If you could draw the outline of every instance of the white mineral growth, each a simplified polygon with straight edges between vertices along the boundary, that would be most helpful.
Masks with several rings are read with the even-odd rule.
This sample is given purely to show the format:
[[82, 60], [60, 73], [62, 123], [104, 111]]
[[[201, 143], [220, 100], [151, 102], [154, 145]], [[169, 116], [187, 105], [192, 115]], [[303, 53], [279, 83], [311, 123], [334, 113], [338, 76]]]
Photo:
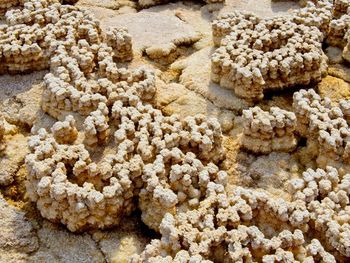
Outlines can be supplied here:
[[[23, 9], [19, 9], [9, 10], [5, 16], [6, 24], [0, 26], [0, 74], [27, 72], [49, 68], [49, 61], [58, 46], [62, 45], [70, 49], [76, 45], [77, 40], [82, 39], [88, 39], [91, 44], [100, 42], [98, 38], [100, 32], [99, 22], [86, 11], [80, 11], [77, 7], [66, 5], [62, 5], [56, 0], [24, 0]], [[76, 35], [74, 32], [80, 32]]]
[[297, 130], [300, 135], [307, 138], [307, 144], [312, 154], [316, 156], [316, 162], [320, 168], [324, 168], [329, 165], [350, 171], [350, 146], [349, 142], [350, 136], [350, 129], [347, 121], [349, 118], [349, 102], [344, 100], [340, 102], [339, 106], [333, 106], [329, 98], [322, 99], [315, 91], [310, 89], [309, 91], [304, 90], [294, 93], [293, 104], [294, 111], [297, 117]]
[[76, 123], [74, 118], [72, 115], [68, 115], [63, 122], [57, 122], [52, 126], [51, 131], [57, 143], [64, 144], [70, 144], [74, 143], [77, 138], [78, 134], [78, 131], [76, 127]]
[[[349, 192], [344, 191], [349, 185], [350, 175], [345, 175], [339, 184], [337, 170], [329, 167], [326, 171], [319, 169], [315, 171], [307, 170], [303, 175], [303, 179], [290, 180], [290, 192], [295, 193], [291, 202], [276, 198], [268, 192], [237, 187], [227, 191], [212, 184], [208, 187], [207, 198], [202, 201], [197, 209], [178, 214], [174, 216], [168, 213], [164, 217], [160, 226], [161, 239], [152, 241], [140, 255], [135, 255], [129, 262], [182, 262], [197, 259], [201, 262], [214, 262], [217, 257], [225, 256], [231, 262], [242, 262], [247, 259], [256, 260], [257, 255], [262, 256], [262, 262], [273, 262], [280, 260], [297, 263], [297, 259], [303, 258], [305, 262], [313, 262], [319, 260], [326, 262], [336, 262], [334, 256], [326, 250], [320, 242], [316, 239], [306, 241], [305, 234], [315, 231], [322, 233], [326, 232], [329, 239], [326, 243], [344, 256], [348, 256], [349, 239], [350, 230], [347, 216], [342, 212], [345, 206], [349, 207]], [[311, 187], [318, 181], [324, 191], [320, 195], [315, 189], [302, 191], [306, 193], [312, 192], [315, 199], [305, 199], [298, 194], [305, 186], [306, 181]], [[263, 222], [270, 229], [274, 229], [273, 239], [267, 238], [253, 222]], [[340, 205], [322, 207], [323, 202], [328, 203], [332, 200]], [[318, 215], [324, 213], [331, 216], [318, 219]], [[333, 184], [324, 180], [329, 178]], [[337, 235], [338, 231], [342, 231], [341, 235]], [[316, 219], [316, 225], [312, 224]], [[341, 200], [334, 197], [343, 198]]]
[[221, 87], [234, 90], [237, 96], [250, 100], [259, 100], [263, 98], [264, 91], [268, 89], [283, 89], [300, 84], [306, 85], [312, 82], [320, 81], [327, 68], [325, 57], [322, 50], [323, 34], [316, 28], [293, 22], [289, 16], [266, 19], [261, 19], [250, 13], [235, 13], [223, 16], [213, 22], [213, 32], [214, 42], [220, 46], [212, 56], [212, 73], [211, 77], [213, 81], [219, 83]]
[[269, 112], [263, 111], [258, 106], [243, 111], [243, 135], [241, 139], [241, 145], [246, 149], [255, 153], [260, 153], [267, 154], [274, 151], [290, 152], [296, 148], [297, 142], [294, 133], [296, 126], [296, 117], [294, 113], [283, 110], [277, 107], [271, 107]]
[[114, 52], [114, 56], [118, 61], [122, 62], [131, 61], [133, 57], [132, 43], [132, 39], [131, 36], [126, 28], [114, 28], [112, 27], [107, 29], [106, 34], [106, 42], [108, 46], [112, 47], [112, 48]]
[[[138, 4], [143, 8], [145, 8], [156, 5], [169, 3], [171, 1], [169, 0], [138, 0]], [[203, 2], [208, 3], [206, 4], [222, 3], [226, 0], [203, 0]]]

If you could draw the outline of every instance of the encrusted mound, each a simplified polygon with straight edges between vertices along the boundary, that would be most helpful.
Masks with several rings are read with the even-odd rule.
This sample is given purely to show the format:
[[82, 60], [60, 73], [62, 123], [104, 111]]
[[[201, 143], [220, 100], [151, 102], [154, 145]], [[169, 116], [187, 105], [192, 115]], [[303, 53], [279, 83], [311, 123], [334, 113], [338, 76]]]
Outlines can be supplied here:
[[79, 39], [86, 39], [91, 43], [98, 43], [100, 32], [99, 23], [92, 15], [85, 11], [80, 11], [77, 7], [59, 4], [57, 0], [46, 0], [42, 1], [36, 0], [24, 0], [24, 9], [19, 9], [11, 10], [6, 13], [6, 24], [0, 26], [0, 74], [27, 72], [49, 68], [49, 60], [52, 57], [58, 46], [62, 45], [69, 49], [73, 48]]
[[122, 62], [131, 61], [133, 57], [132, 45], [132, 41], [131, 36], [126, 28], [112, 28], [108, 28], [106, 32], [106, 43], [113, 48], [114, 53], [114, 57], [119, 61]]
[[350, 137], [349, 118], [350, 101], [342, 100], [338, 106], [333, 106], [329, 98], [322, 99], [314, 90], [301, 90], [301, 91], [294, 93], [293, 104], [294, 111], [297, 117], [297, 130], [300, 135], [307, 138], [308, 147], [312, 153], [317, 158], [316, 161], [320, 168], [324, 168], [329, 165], [349, 171], [350, 166], [350, 145], [349, 141]]
[[297, 142], [294, 133], [296, 126], [296, 117], [294, 113], [283, 110], [277, 107], [271, 107], [269, 112], [263, 111], [259, 107], [255, 107], [243, 111], [243, 135], [241, 139], [241, 143], [244, 148], [255, 153], [262, 153], [266, 154], [275, 151], [289, 152], [294, 150], [297, 144]]
[[300, 84], [308, 84], [315, 81], [320, 81], [322, 75], [326, 69], [325, 58], [323, 54], [321, 43], [323, 39], [322, 33], [316, 28], [294, 23], [289, 17], [280, 17], [269, 19], [261, 19], [251, 14], [234, 13], [222, 17], [213, 24], [213, 32], [216, 44], [228, 31], [232, 32], [221, 40], [220, 46], [212, 56], [212, 81], [220, 83], [221, 87], [234, 90], [235, 94], [240, 97], [250, 100], [258, 100], [263, 98], [264, 91], [268, 89], [282, 89]]
[[[196, 208], [205, 195], [208, 183], [213, 182], [224, 187], [227, 180], [225, 172], [220, 171], [216, 164], [222, 160], [223, 154], [221, 129], [219, 123], [213, 119], [206, 120], [203, 116], [188, 117], [182, 120], [175, 116], [166, 117], [151, 105], [155, 91], [155, 78], [152, 71], [144, 69], [131, 71], [118, 67], [113, 60], [116, 51], [104, 43], [98, 25], [94, 39], [89, 38], [73, 41], [70, 48], [58, 41], [50, 62], [50, 72], [45, 76], [42, 109], [53, 117], [60, 118], [68, 114], [77, 114], [85, 118], [83, 125], [84, 144], [77, 142], [77, 131], [74, 120], [70, 115], [62, 122], [57, 123], [52, 127], [53, 136], [42, 129], [29, 140], [30, 154], [25, 161], [29, 172], [27, 187], [31, 200], [36, 202], [43, 217], [65, 224], [72, 231], [79, 231], [88, 228], [103, 228], [118, 224], [122, 217], [129, 214], [139, 205], [141, 209], [143, 221], [152, 228], [157, 229], [166, 211], [176, 215], [177, 209], [187, 210]], [[106, 155], [97, 163], [93, 161], [84, 145], [91, 149], [102, 145], [110, 139], [110, 134], [114, 134], [115, 152]]]
[[[171, 2], [170, 0], [138, 0], [138, 4], [143, 8], [146, 8], [152, 6], [161, 4], [165, 4]], [[206, 4], [222, 3], [226, 0], [203, 0], [203, 2], [208, 3]]]
[[[228, 191], [214, 185], [209, 185], [206, 199], [201, 202], [197, 209], [175, 215], [166, 214], [160, 226], [161, 239], [152, 241], [141, 255], [134, 256], [131, 262], [215, 262], [219, 259], [225, 258], [229, 262], [242, 262], [247, 259], [255, 261], [258, 257], [263, 262], [313, 262], [317, 261], [328, 262], [336, 262], [334, 256], [327, 252], [317, 239], [310, 240], [304, 236], [311, 231], [315, 231], [321, 234], [326, 233], [326, 239], [323, 240], [327, 250], [331, 250], [346, 256], [350, 255], [349, 195], [350, 174], [340, 176], [336, 169], [327, 166], [326, 170], [308, 170], [303, 173], [303, 178], [289, 181], [289, 190], [293, 197], [291, 202], [276, 198], [267, 192], [236, 187]], [[268, 225], [264, 228], [269, 230], [270, 239], [257, 226], [262, 224]]]
[[[290, 15], [268, 19], [262, 19], [250, 13], [238, 11], [220, 16], [212, 25], [214, 44], [219, 47], [212, 56], [212, 80], [224, 88], [234, 90], [236, 95], [248, 100], [262, 100], [265, 90], [284, 89], [298, 85], [306, 85], [310, 83], [320, 81], [327, 69], [326, 59], [322, 49], [322, 44], [325, 39], [328, 44], [343, 48], [348, 44], [350, 25], [349, 14], [350, 10], [348, 1], [333, 1], [324, 0], [320, 1], [308, 1], [305, 7], [294, 11]], [[348, 59], [348, 47], [345, 47], [343, 58]]]
[[[77, 7], [64, 5], [54, 0], [25, 0], [18, 9], [9, 10], [5, 16], [7, 25], [0, 27], [0, 73], [15, 73], [41, 69], [50, 69], [43, 82], [42, 110], [59, 121], [49, 130], [34, 128], [28, 143], [29, 152], [25, 161], [27, 172], [26, 188], [30, 200], [34, 202], [43, 217], [54, 222], [64, 224], [72, 232], [113, 227], [138, 208], [144, 223], [161, 234], [161, 238], [153, 240], [140, 255], [134, 255], [130, 262], [325, 262], [346, 261], [350, 256], [350, 148], [350, 101], [342, 100], [336, 104], [327, 99], [323, 99], [313, 90], [301, 90], [293, 95], [293, 113], [274, 106], [265, 111], [257, 106], [243, 111], [241, 145], [247, 150], [256, 154], [295, 151], [299, 137], [306, 138], [306, 146], [298, 146], [314, 160], [312, 168], [299, 175], [299, 163], [290, 177], [282, 180], [286, 191], [280, 197], [261, 189], [229, 185], [229, 180], [245, 169], [236, 169], [230, 178], [221, 168], [226, 166], [221, 128], [217, 120], [198, 115], [181, 118], [176, 115], [165, 116], [155, 105], [156, 77], [153, 71], [144, 67], [136, 69], [121, 68], [117, 63], [133, 60], [132, 38], [126, 29], [113, 27], [102, 33], [99, 23], [93, 16]], [[267, 89], [281, 89], [320, 80], [325, 68], [326, 60], [322, 50], [324, 40], [342, 47], [347, 45], [349, 5], [347, 1], [321, 1], [308, 2], [303, 8], [283, 17], [262, 19], [250, 13], [237, 12], [223, 16], [213, 23], [214, 44], [219, 47], [212, 57], [213, 79], [245, 99], [260, 100]], [[244, 155], [249, 161], [250, 169], [263, 174], [272, 161], [288, 161], [289, 154], [275, 153], [252, 163], [255, 156], [239, 152], [239, 148], [229, 142], [227, 147], [236, 147], [230, 154]], [[150, 57], [170, 60], [177, 58], [176, 44], [194, 43], [195, 35], [179, 42], [146, 48], [145, 52]], [[8, 139], [7, 123], [0, 120], [0, 155], [4, 139]], [[280, 174], [266, 174], [265, 178], [274, 181]], [[11, 7], [8, 1], [2, 1], [0, 10]], [[140, 1], [140, 5], [152, 5], [159, 1]], [[152, 16], [150, 12], [143, 15], [139, 22]], [[101, 240], [99, 232], [93, 232], [94, 239]], [[270, 173], [283, 168], [279, 163]], [[241, 118], [233, 124], [239, 126]]]

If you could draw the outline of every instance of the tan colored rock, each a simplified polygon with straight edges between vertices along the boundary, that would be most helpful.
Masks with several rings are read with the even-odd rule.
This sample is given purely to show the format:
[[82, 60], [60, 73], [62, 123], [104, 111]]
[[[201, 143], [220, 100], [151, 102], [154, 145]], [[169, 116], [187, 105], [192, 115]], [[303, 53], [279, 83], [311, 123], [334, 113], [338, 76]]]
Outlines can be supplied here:
[[342, 99], [350, 99], [350, 83], [338, 78], [330, 76], [325, 77], [327, 78], [322, 79], [322, 80], [317, 86], [319, 94], [324, 98], [327, 97], [331, 99], [332, 101], [337, 102]]
[[191, 45], [200, 39], [200, 35], [195, 31], [191, 25], [185, 23], [175, 16], [171, 15], [160, 14], [149, 12], [140, 12], [136, 14], [121, 15], [115, 18], [107, 18], [102, 21], [102, 28], [115, 27], [123, 27], [127, 29], [132, 37], [134, 50], [139, 56], [144, 52], [150, 59], [167, 64], [171, 63], [179, 56], [178, 49], [183, 45]]

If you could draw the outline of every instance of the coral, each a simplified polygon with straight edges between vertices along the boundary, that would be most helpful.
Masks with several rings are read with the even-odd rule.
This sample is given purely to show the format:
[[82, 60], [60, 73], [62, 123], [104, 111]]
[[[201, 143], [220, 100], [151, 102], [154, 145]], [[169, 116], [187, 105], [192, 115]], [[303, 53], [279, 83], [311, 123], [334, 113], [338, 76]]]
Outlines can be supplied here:
[[[175, 215], [167, 214], [164, 217], [160, 226], [161, 239], [152, 241], [141, 255], [135, 255], [130, 262], [216, 262], [216, 260], [225, 258], [225, 262], [242, 262], [246, 260], [254, 261], [258, 257], [262, 257], [262, 262], [273, 262], [277, 260], [295, 262], [302, 258], [311, 262], [320, 258], [325, 262], [336, 262], [334, 257], [326, 251], [318, 240], [314, 238], [309, 244], [305, 239], [303, 234], [309, 230], [310, 214], [304, 201], [298, 199], [288, 203], [282, 199], [277, 199], [265, 192], [237, 187], [228, 192], [211, 184], [205, 200], [202, 201], [197, 209]], [[272, 223], [275, 230], [272, 238], [267, 237], [256, 225], [260, 221]], [[289, 224], [288, 229], [284, 228], [284, 224]]]
[[340, 176], [335, 168], [327, 167], [326, 170], [319, 169], [315, 170], [308, 169], [303, 175], [303, 179], [295, 179], [290, 182], [290, 190], [294, 195], [294, 200], [304, 200], [308, 205], [308, 209], [310, 213], [310, 218], [314, 223], [315, 230], [321, 233], [325, 233], [325, 236], [327, 243], [343, 255], [349, 257], [350, 255], [350, 226], [349, 222], [350, 214], [350, 206], [349, 199], [350, 193], [349, 189], [350, 183], [350, 174]]
[[[253, 102], [262, 98], [267, 90], [284, 89], [319, 81], [326, 69], [326, 60], [322, 48], [324, 42], [342, 47], [348, 45], [348, 3], [343, 1], [314, 0], [287, 15], [266, 19], [247, 12], [236, 12], [221, 16], [212, 24], [214, 45], [219, 48], [213, 52], [209, 37], [195, 32], [182, 4], [159, 14], [150, 11], [118, 16], [119, 22], [113, 23], [113, 17], [104, 17], [102, 26], [91, 14], [75, 6], [63, 5], [57, 0], [24, 0], [17, 9], [7, 10], [5, 24], [0, 26], [0, 73], [16, 73], [47, 68], [43, 82], [37, 85], [36, 94], [42, 94], [41, 106], [44, 118], [40, 120], [33, 113], [27, 124], [33, 127], [29, 140], [22, 134], [4, 134], [4, 125], [0, 120], [0, 144], [6, 141], [8, 163], [17, 162], [1, 179], [5, 194], [18, 187], [20, 176], [26, 175], [26, 195], [44, 218], [65, 225], [71, 232], [90, 231], [77, 237], [38, 218], [31, 204], [9, 201], [23, 206], [29, 219], [36, 223], [36, 237], [31, 237], [32, 227], [26, 223], [23, 215], [14, 211], [0, 196], [0, 220], [5, 218], [5, 226], [17, 221], [4, 216], [19, 217], [19, 242], [6, 232], [0, 252], [5, 252], [9, 242], [20, 253], [19, 247], [28, 247], [19, 258], [37, 261], [50, 260], [79, 261], [84, 251], [89, 251], [82, 260], [95, 261], [126, 260], [131, 251], [139, 253], [142, 248], [128, 232], [123, 241], [117, 232], [95, 230], [117, 226], [137, 209], [143, 222], [161, 236], [149, 244], [141, 254], [132, 257], [131, 262], [325, 262], [346, 261], [350, 256], [350, 129], [350, 100], [332, 101], [319, 95], [313, 90], [301, 90], [294, 93], [292, 106], [290, 98], [280, 97], [247, 109]], [[139, 59], [139, 52], [156, 62], [168, 64], [183, 54], [186, 46], [200, 40], [186, 55], [197, 48], [201, 50], [163, 70], [135, 66], [149, 60]], [[198, 107], [197, 102], [207, 116], [190, 114], [175, 115], [162, 109], [176, 100], [175, 106]], [[195, 7], [196, 15], [203, 16], [203, 25], [194, 28], [210, 27], [209, 19], [220, 5]], [[213, 80], [232, 90], [246, 101], [237, 98], [227, 90], [222, 92], [217, 84], [209, 84], [211, 71]], [[64, 239], [73, 246], [67, 253], [58, 250], [57, 244]], [[208, 116], [218, 116], [227, 126], [227, 137], [223, 137], [220, 122]], [[19, 105], [24, 94], [16, 96], [16, 89], [7, 96]], [[15, 159], [16, 149], [9, 141], [16, 141], [16, 146], [27, 145]], [[141, 32], [145, 27], [138, 26], [148, 20], [152, 32]], [[140, 7], [161, 3], [157, 1], [139, 1]], [[299, 138], [307, 142], [298, 146], [302, 154], [294, 152]], [[303, 154], [309, 155], [310, 163], [302, 163]], [[136, 59], [125, 68], [120, 67], [133, 59], [133, 51]], [[239, 141], [245, 150], [255, 153], [240, 152]], [[120, 20], [128, 25], [128, 30], [119, 25]], [[242, 131], [241, 141], [234, 137]], [[47, 115], [59, 120], [54, 124]], [[212, 69], [208, 59], [212, 52]], [[252, 189], [238, 184], [251, 184]], [[282, 108], [271, 106], [276, 102]], [[109, 241], [103, 238], [111, 234]]]
[[[84, 144], [73, 144], [76, 133], [71, 117], [55, 124], [51, 135], [44, 130], [40, 130], [28, 142], [31, 153], [26, 160], [28, 171], [27, 190], [31, 200], [36, 202], [37, 206], [43, 217], [65, 224], [72, 231], [79, 231], [89, 228], [104, 228], [118, 224], [121, 219], [132, 212], [137, 206], [138, 198], [143, 221], [152, 228], [157, 229], [164, 213], [181, 209], [187, 210], [195, 208], [204, 197], [209, 183], [213, 182], [224, 187], [227, 181], [226, 174], [215, 165], [223, 159], [221, 128], [215, 119], [207, 119], [202, 116], [188, 117], [182, 120], [175, 116], [166, 117], [151, 105], [155, 92], [155, 78], [152, 71], [144, 69], [128, 70], [124, 68], [118, 68], [112, 57], [119, 52], [103, 42], [97, 44], [102, 38], [97, 34], [95, 40], [88, 38], [79, 40], [70, 48], [59, 42], [50, 61], [50, 72], [44, 78], [44, 87], [42, 105], [43, 110], [52, 116], [58, 118], [71, 113], [76, 113], [85, 119], [83, 124]], [[92, 149], [108, 141], [113, 128], [116, 152], [104, 155], [98, 163], [93, 162], [89, 152], [85, 149], [85, 145]], [[68, 141], [62, 140], [63, 133]], [[101, 30], [97, 27], [96, 33]]]
[[[138, 4], [143, 8], [145, 8], [156, 5], [168, 3], [170, 1], [168, 0], [138, 0]], [[205, 3], [210, 4], [218, 3], [222, 3], [225, 1], [223, 0], [203, 0]]]
[[294, 10], [291, 17], [292, 21], [298, 24], [302, 24], [311, 27], [317, 27], [323, 34], [327, 34], [329, 26], [329, 24], [332, 20], [332, 11], [333, 5], [327, 0], [323, 0], [319, 1], [307, 1], [306, 6], [298, 10]]
[[52, 126], [51, 131], [57, 143], [62, 144], [70, 144], [74, 143], [77, 138], [78, 134], [78, 131], [76, 127], [76, 123], [74, 118], [72, 115], [68, 115], [63, 122], [57, 122]]
[[237, 96], [250, 100], [258, 100], [263, 98], [264, 91], [268, 89], [283, 89], [300, 84], [308, 84], [311, 82], [319, 81], [326, 68], [325, 59], [321, 46], [323, 35], [318, 29], [293, 22], [289, 17], [280, 17], [269, 19], [259, 19], [250, 14], [245, 14], [235, 13], [230, 15], [224, 16], [217, 21], [213, 23], [213, 29], [214, 39], [220, 39], [230, 31], [230, 33], [220, 41], [220, 46], [212, 56], [212, 80], [220, 84], [221, 87], [233, 90]]
[[99, 43], [100, 28], [98, 26], [98, 21], [90, 14], [86, 11], [81, 11], [76, 7], [60, 4], [55, 0], [36, 1], [30, 0], [25, 0], [23, 9], [19, 9], [11, 10], [6, 13], [6, 24], [0, 26], [0, 60], [1, 64], [0, 69], [0, 74], [7, 73], [12, 73], [27, 72], [49, 68], [49, 61], [58, 46], [62, 45], [69, 49], [73, 47], [79, 39], [88, 39], [90, 43]]
[[243, 111], [243, 135], [241, 139], [241, 143], [244, 148], [255, 153], [262, 153], [266, 154], [275, 151], [284, 151], [288, 152], [294, 150], [297, 142], [294, 133], [296, 126], [296, 117], [294, 113], [283, 110], [277, 107], [271, 107], [269, 112], [263, 111], [259, 107], [255, 107]]
[[120, 171], [113, 167], [114, 160], [113, 156], [108, 156], [103, 160], [99, 166], [92, 162], [90, 156], [89, 152], [85, 150], [83, 145], [79, 145], [58, 144], [52, 136], [47, 133], [44, 129], [40, 129], [38, 134], [30, 138], [28, 144], [32, 153], [26, 157], [26, 164], [29, 172], [26, 185], [29, 196], [31, 200], [36, 202], [37, 206], [43, 217], [55, 222], [60, 222], [67, 225], [68, 229], [72, 231], [77, 231], [92, 227], [97, 228], [103, 228], [117, 224], [122, 215], [127, 215], [134, 209], [133, 196], [134, 187], [131, 181], [128, 177], [128, 170]]
[[99, 145], [105, 143], [108, 139], [108, 138], [110, 131], [108, 123], [109, 118], [108, 117], [109, 111], [105, 103], [99, 103], [97, 110], [90, 113], [90, 115], [86, 118], [84, 122], [85, 140], [85, 144], [91, 147]]
[[106, 32], [106, 41], [107, 45], [113, 48], [114, 53], [114, 57], [119, 61], [123, 62], [132, 60], [133, 56], [132, 45], [132, 41], [131, 36], [126, 28], [108, 28]]
[[0, 15], [4, 14], [6, 11], [12, 7], [19, 5], [22, 2], [19, 0], [2, 0], [0, 3]]
[[297, 118], [297, 132], [302, 136], [307, 138], [308, 145], [313, 151], [317, 158], [316, 161], [320, 168], [324, 168], [328, 165], [349, 170], [349, 152], [350, 146], [348, 142], [349, 141], [350, 131], [347, 121], [349, 115], [348, 108], [349, 102], [341, 101], [339, 106], [333, 106], [329, 98], [322, 99], [315, 91], [310, 89], [309, 91], [304, 90], [294, 93], [293, 102], [293, 108]]

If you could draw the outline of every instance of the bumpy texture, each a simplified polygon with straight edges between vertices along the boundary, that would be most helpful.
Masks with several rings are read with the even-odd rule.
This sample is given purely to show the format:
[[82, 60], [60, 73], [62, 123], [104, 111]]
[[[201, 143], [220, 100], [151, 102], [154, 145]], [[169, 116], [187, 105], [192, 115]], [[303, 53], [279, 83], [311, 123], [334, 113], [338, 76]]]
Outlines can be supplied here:
[[61, 144], [72, 144], [76, 140], [78, 135], [78, 131], [76, 127], [76, 123], [74, 118], [72, 115], [68, 115], [63, 122], [57, 122], [52, 126], [51, 131], [56, 141]]
[[106, 32], [106, 42], [109, 46], [113, 48], [114, 53], [114, 57], [120, 62], [124, 62], [132, 60], [133, 56], [132, 45], [132, 41], [131, 36], [126, 28], [109, 28]]
[[[220, 169], [224, 155], [220, 124], [214, 119], [208, 119], [200, 115], [181, 118], [175, 115], [166, 116], [154, 107], [155, 77], [153, 71], [143, 68], [131, 70], [118, 67], [116, 63], [130, 60], [132, 56], [131, 38], [124, 29], [112, 28], [104, 36], [97, 21], [86, 12], [51, 1], [26, 0], [23, 9], [9, 11], [6, 16], [8, 25], [1, 28], [0, 40], [2, 73], [13, 73], [46, 68], [51, 71], [44, 78], [42, 109], [51, 116], [60, 120], [53, 125], [50, 132], [40, 128], [28, 141], [29, 153], [25, 161], [28, 172], [26, 187], [28, 195], [43, 216], [51, 221], [64, 224], [73, 232], [114, 226], [138, 208], [146, 225], [160, 233], [162, 238], [152, 241], [141, 255], [134, 256], [131, 262], [297, 262], [335, 262], [350, 257], [350, 190], [350, 177], [349, 138], [350, 102], [342, 99], [338, 105], [332, 105], [329, 99], [322, 99], [315, 92], [302, 90], [294, 95], [294, 114], [273, 106], [268, 113], [256, 107], [243, 112], [243, 147], [255, 153], [269, 153], [273, 151], [293, 151], [296, 146], [296, 134], [307, 139], [307, 148], [317, 156], [317, 165], [325, 169], [307, 170], [300, 178], [291, 180], [287, 183], [289, 194], [285, 200], [260, 189], [249, 189], [237, 186], [230, 188], [228, 174]], [[287, 18], [261, 19], [250, 13], [237, 13], [223, 17], [214, 23], [214, 41], [228, 56], [218, 57], [219, 64], [224, 60], [221, 71], [228, 74], [222, 82], [232, 80], [230, 74], [237, 71], [237, 82], [246, 86], [236, 88], [242, 97], [255, 100], [261, 98], [266, 88], [285, 88], [290, 85], [303, 84], [319, 80], [324, 70], [324, 58], [321, 47], [322, 39], [332, 37], [330, 21], [332, 16], [344, 19], [344, 2], [336, 1], [332, 15], [327, 1], [314, 1], [303, 9]], [[150, 57], [168, 50], [156, 48], [145, 51]], [[0, 121], [0, 146], [4, 130]], [[278, 160], [278, 153], [268, 158]], [[227, 57], [238, 59], [232, 64]], [[31, 52], [26, 53], [27, 44]]]
[[262, 153], [266, 154], [275, 151], [289, 152], [294, 150], [297, 144], [297, 142], [294, 133], [296, 126], [296, 117], [294, 113], [283, 110], [277, 107], [271, 107], [269, 112], [263, 111], [259, 107], [255, 107], [243, 111], [243, 135], [241, 139], [241, 145], [246, 149], [255, 153]]
[[58, 46], [64, 46], [69, 49], [73, 47], [79, 39], [87, 39], [91, 43], [98, 43], [100, 31], [97, 20], [92, 15], [85, 11], [81, 11], [77, 8], [73, 6], [63, 5], [59, 4], [59, 1], [53, 0], [37, 1], [39, 0], [25, 0], [23, 9], [10, 10], [6, 14], [6, 24], [0, 26], [0, 74], [9, 73], [16, 73], [34, 71], [48, 68], [50, 59], [54, 54]]
[[[324, 241], [328, 250], [332, 250], [345, 256], [349, 256], [350, 232], [348, 220], [349, 216], [349, 175], [339, 176], [336, 169], [327, 166], [327, 170], [319, 169], [315, 171], [310, 169], [303, 173], [303, 179], [296, 179], [289, 181], [289, 190], [293, 196], [290, 202], [276, 198], [265, 191], [253, 190], [240, 187], [236, 187], [227, 191], [212, 184], [208, 188], [206, 199], [202, 201], [197, 209], [175, 215], [166, 214], [160, 226], [161, 239], [152, 241], [141, 255], [134, 256], [131, 262], [216, 262], [216, 260], [225, 258], [225, 262], [245, 262], [245, 260], [254, 260], [258, 257], [264, 262], [313, 262], [317, 261], [328, 262], [336, 262], [334, 256], [327, 252], [317, 239], [310, 240], [305, 238], [305, 234], [315, 230], [321, 234], [325, 231], [328, 239]], [[257, 228], [263, 223], [267, 227]], [[268, 239], [267, 235], [273, 237]]]
[[297, 130], [300, 135], [307, 138], [307, 145], [313, 155], [317, 158], [316, 161], [320, 168], [324, 168], [329, 165], [349, 171], [350, 157], [350, 146], [349, 142], [350, 134], [350, 129], [347, 121], [349, 118], [349, 102], [344, 100], [340, 102], [340, 106], [333, 106], [329, 98], [322, 99], [313, 89], [307, 90], [309, 91], [304, 90], [294, 93], [293, 102], [293, 108], [297, 118]]
[[212, 56], [212, 80], [220, 84], [221, 87], [234, 90], [235, 94], [240, 97], [250, 100], [258, 100], [263, 98], [264, 91], [267, 89], [282, 89], [299, 84], [308, 84], [311, 82], [319, 81], [326, 68], [325, 58], [323, 54], [321, 43], [323, 39], [322, 33], [316, 28], [307, 26], [293, 22], [289, 17], [280, 17], [269, 19], [261, 19], [251, 14], [233, 13], [221, 17], [213, 23], [213, 30], [214, 40], [217, 44], [220, 39], [227, 34], [229, 34], [220, 41], [220, 46]]
[[107, 142], [110, 131], [108, 123], [109, 119], [108, 115], [109, 111], [106, 105], [107, 104], [100, 102], [96, 111], [91, 112], [84, 122], [85, 140], [85, 144], [91, 147], [92, 147], [103, 144]]
[[349, 1], [343, 0], [330, 1], [326, 0], [320, 1], [307, 1], [305, 7], [293, 11], [290, 15], [268, 19], [262, 19], [250, 13], [238, 11], [220, 16], [212, 25], [214, 44], [219, 47], [212, 56], [212, 80], [224, 88], [234, 90], [236, 95], [247, 100], [262, 100], [265, 90], [284, 89], [301, 84], [302, 85], [320, 81], [327, 69], [326, 60], [322, 50], [322, 44], [324, 40], [331, 45], [344, 48], [343, 57], [349, 61], [350, 12]]
[[0, 153], [1, 151], [2, 150], [4, 146], [3, 142], [5, 133], [5, 125], [3, 120], [0, 116]]
[[[156, 5], [168, 3], [171, 1], [169, 0], [138, 0], [138, 4], [143, 8], [145, 8]], [[226, 0], [203, 0], [203, 2], [208, 3], [206, 4], [222, 3]]]
[[22, 1], [18, 0], [1, 0], [0, 3], [0, 15], [3, 15], [6, 11], [12, 7], [19, 5]]
[[[52, 130], [53, 136], [42, 129], [28, 141], [31, 153], [26, 160], [28, 171], [27, 190], [32, 201], [35, 201], [43, 217], [65, 224], [72, 231], [79, 231], [89, 228], [103, 228], [118, 224], [122, 217], [131, 213], [137, 206], [138, 199], [143, 221], [152, 228], [157, 229], [165, 212], [176, 214], [177, 209], [194, 209], [204, 197], [208, 184], [212, 182], [225, 187], [228, 176], [215, 165], [223, 159], [221, 127], [215, 119], [206, 120], [203, 116], [188, 117], [181, 121], [177, 116], [166, 117], [151, 105], [155, 92], [155, 78], [152, 71], [144, 69], [129, 70], [117, 67], [112, 57], [119, 52], [105, 43], [98, 26], [93, 20], [91, 30], [93, 36], [72, 40], [70, 49], [65, 42], [57, 41], [55, 50], [50, 60], [50, 72], [45, 76], [42, 106], [43, 110], [52, 116], [58, 118], [75, 113], [86, 119], [83, 121], [84, 145], [75, 142], [76, 132], [74, 120], [68, 116], [65, 121], [56, 123]], [[115, 153], [105, 154], [98, 163], [94, 162], [85, 147], [96, 148], [109, 140], [112, 133], [116, 144]], [[85, 21], [84, 13], [73, 11], [65, 15], [80, 16]], [[67, 31], [74, 30], [74, 26], [67, 27]]]

